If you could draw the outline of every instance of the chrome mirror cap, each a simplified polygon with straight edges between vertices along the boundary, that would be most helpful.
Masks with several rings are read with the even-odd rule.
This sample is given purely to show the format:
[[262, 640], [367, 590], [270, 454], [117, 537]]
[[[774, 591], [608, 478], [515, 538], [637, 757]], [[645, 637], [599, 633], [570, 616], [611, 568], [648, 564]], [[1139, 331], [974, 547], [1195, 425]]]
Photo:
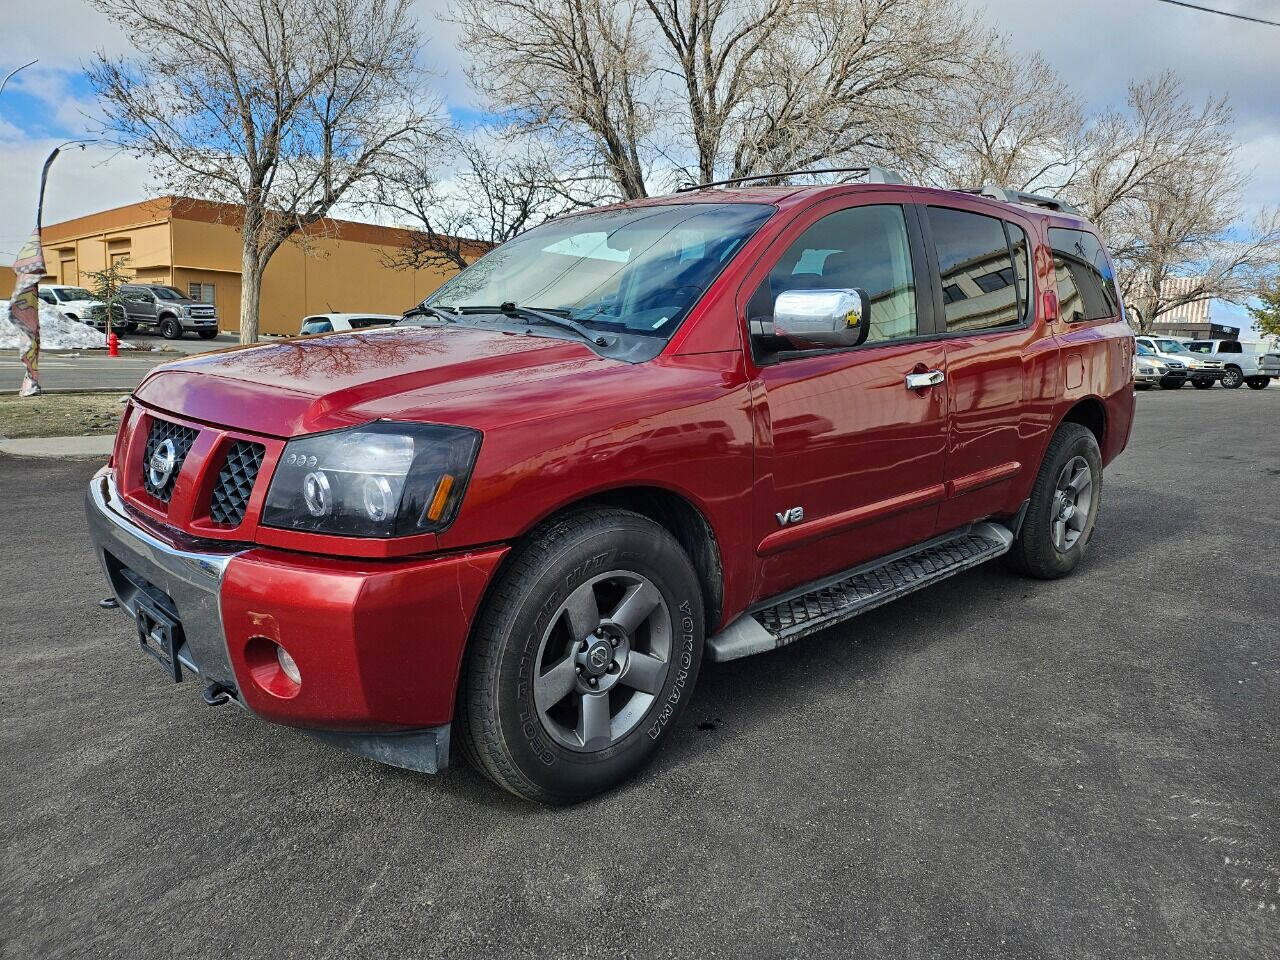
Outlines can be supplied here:
[[859, 288], [842, 289], [817, 289], [785, 291], [775, 300], [773, 321], [774, 333], [791, 341], [799, 348], [833, 348], [857, 346], [864, 342], [868, 334], [870, 305], [867, 292]]

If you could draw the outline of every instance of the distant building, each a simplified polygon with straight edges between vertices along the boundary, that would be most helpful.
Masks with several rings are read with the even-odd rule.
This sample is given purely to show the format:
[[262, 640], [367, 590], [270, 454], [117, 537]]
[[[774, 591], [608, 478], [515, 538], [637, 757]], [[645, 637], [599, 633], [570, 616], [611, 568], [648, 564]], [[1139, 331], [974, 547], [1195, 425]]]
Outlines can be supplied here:
[[[1240, 328], [1212, 322], [1210, 315], [1211, 299], [1200, 299], [1188, 302], [1162, 314], [1151, 327], [1151, 334], [1187, 337], [1197, 339], [1239, 339]], [[1162, 299], [1172, 299], [1193, 292], [1202, 279], [1194, 277], [1169, 277], [1161, 285]]]
[[[216, 304], [222, 329], [235, 331], [239, 328], [241, 251], [240, 207], [177, 197], [162, 197], [43, 227], [42, 235], [48, 282], [87, 286], [87, 272], [102, 269], [108, 261], [124, 260], [139, 281], [173, 286], [197, 299]], [[261, 333], [298, 334], [303, 315], [326, 312], [400, 313], [419, 302], [456, 271], [437, 267], [401, 271], [386, 266], [382, 260], [404, 242], [409, 233], [402, 229], [327, 218], [309, 228], [304, 242], [285, 242], [271, 259], [262, 282], [260, 325]], [[0, 277], [0, 297], [7, 297], [12, 291], [12, 275]], [[477, 243], [473, 254], [478, 257], [486, 249]]]

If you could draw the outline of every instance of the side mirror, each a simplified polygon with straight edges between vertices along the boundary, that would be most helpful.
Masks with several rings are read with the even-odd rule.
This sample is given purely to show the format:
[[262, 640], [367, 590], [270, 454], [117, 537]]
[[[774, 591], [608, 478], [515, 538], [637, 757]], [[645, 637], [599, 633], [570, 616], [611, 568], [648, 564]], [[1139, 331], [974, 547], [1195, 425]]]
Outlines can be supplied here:
[[819, 289], [786, 291], [778, 296], [775, 302], [773, 321], [774, 334], [790, 340], [798, 349], [854, 347], [863, 344], [869, 333], [870, 300], [866, 291], [859, 288], [847, 289]]

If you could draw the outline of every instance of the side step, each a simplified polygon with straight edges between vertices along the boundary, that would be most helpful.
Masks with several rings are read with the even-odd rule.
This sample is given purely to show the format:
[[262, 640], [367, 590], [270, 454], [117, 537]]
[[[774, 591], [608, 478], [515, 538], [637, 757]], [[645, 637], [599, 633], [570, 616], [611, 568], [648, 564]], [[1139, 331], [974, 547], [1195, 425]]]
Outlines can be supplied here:
[[1008, 552], [1015, 536], [1006, 526], [984, 521], [822, 580], [758, 604], [706, 641], [706, 655], [710, 661], [727, 661], [771, 650], [853, 617]]

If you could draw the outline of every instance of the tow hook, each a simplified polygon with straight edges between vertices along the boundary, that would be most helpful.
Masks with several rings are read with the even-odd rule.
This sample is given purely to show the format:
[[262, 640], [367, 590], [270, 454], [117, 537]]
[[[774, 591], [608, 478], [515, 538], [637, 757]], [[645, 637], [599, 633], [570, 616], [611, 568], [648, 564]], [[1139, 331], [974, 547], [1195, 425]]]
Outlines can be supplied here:
[[207, 705], [211, 707], [222, 705], [226, 703], [231, 699], [233, 692], [228, 688], [216, 682], [210, 682], [202, 691], [202, 698]]

